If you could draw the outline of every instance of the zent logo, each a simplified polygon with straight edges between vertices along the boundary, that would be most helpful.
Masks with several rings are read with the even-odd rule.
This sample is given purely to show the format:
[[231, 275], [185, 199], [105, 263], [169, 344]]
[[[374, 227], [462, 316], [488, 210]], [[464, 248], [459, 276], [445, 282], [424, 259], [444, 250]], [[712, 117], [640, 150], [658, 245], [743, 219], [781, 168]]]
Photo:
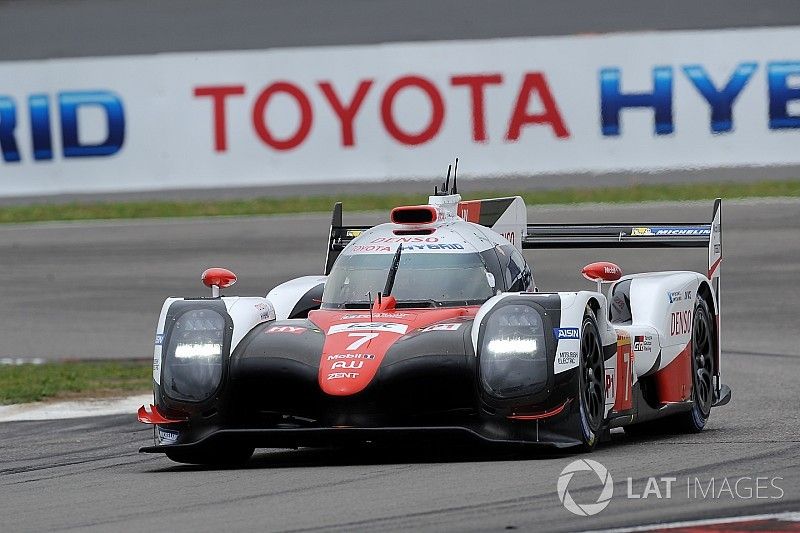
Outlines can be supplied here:
[[[589, 459], [579, 459], [567, 465], [562, 471], [557, 482], [557, 491], [559, 499], [566, 509], [577, 516], [592, 516], [597, 514], [607, 507], [613, 495], [613, 480], [606, 468], [599, 462]], [[603, 488], [595, 503], [580, 504], [575, 502], [568, 490], [569, 484], [575, 473], [583, 471], [595, 472]]]

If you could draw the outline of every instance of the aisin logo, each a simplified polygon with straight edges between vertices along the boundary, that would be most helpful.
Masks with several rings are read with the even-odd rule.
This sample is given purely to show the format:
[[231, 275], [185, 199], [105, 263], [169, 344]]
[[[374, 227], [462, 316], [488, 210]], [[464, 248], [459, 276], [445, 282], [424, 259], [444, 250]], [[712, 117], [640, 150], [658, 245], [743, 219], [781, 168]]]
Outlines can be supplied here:
[[[588, 459], [579, 459], [567, 465], [562, 471], [557, 482], [557, 492], [561, 502], [567, 510], [576, 515], [581, 516], [591, 516], [597, 514], [607, 507], [613, 494], [613, 481], [611, 476], [603, 465], [596, 461]], [[568, 491], [568, 486], [575, 473], [581, 471], [593, 471], [598, 477], [603, 486], [602, 490], [595, 503], [577, 504]]]

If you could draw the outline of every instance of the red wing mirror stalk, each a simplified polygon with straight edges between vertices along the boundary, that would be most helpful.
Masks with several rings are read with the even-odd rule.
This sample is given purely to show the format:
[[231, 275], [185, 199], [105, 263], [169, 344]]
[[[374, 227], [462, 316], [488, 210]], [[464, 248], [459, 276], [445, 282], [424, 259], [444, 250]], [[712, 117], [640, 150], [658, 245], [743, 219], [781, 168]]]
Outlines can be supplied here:
[[201, 278], [204, 284], [212, 289], [212, 297], [217, 299], [220, 295], [220, 289], [229, 287], [236, 283], [238, 277], [231, 271], [224, 268], [215, 267], [207, 269], [203, 272]]
[[602, 293], [602, 282], [611, 282], [619, 280], [622, 276], [622, 269], [617, 265], [610, 262], [601, 261], [589, 264], [584, 267], [581, 272], [584, 277], [589, 280], [597, 283], [597, 292]]

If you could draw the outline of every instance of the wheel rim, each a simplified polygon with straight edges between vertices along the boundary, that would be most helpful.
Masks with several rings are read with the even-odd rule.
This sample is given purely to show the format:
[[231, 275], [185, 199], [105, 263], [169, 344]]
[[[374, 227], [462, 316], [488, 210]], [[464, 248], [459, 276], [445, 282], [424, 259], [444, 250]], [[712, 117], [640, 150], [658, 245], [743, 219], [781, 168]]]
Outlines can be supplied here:
[[590, 426], [594, 431], [598, 428], [602, 420], [604, 407], [603, 388], [604, 384], [603, 359], [597, 332], [589, 323], [585, 323], [581, 343], [581, 348], [582, 396], [585, 411]]
[[693, 327], [692, 341], [695, 399], [703, 414], [707, 416], [710, 411], [713, 395], [713, 343], [712, 332], [708, 315], [699, 305], [696, 309]]

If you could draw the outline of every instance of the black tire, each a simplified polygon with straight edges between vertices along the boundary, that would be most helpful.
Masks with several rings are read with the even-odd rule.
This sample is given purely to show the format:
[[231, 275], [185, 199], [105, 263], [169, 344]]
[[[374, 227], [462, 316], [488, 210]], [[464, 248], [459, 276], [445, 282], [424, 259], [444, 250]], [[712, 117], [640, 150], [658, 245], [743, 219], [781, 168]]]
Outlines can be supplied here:
[[714, 365], [716, 350], [716, 340], [715, 327], [707, 303], [698, 295], [693, 314], [691, 346], [692, 368], [692, 410], [668, 418], [670, 427], [674, 432], [685, 433], [697, 433], [703, 430], [710, 414], [714, 392], [713, 387]]
[[202, 448], [187, 450], [171, 450], [165, 452], [167, 457], [174, 462], [197, 465], [218, 466], [235, 466], [244, 464], [250, 459], [254, 452], [254, 447], [222, 447], [216, 448], [204, 447]]
[[595, 448], [600, 438], [603, 422], [605, 407], [605, 394], [604, 381], [605, 377], [603, 349], [595, 316], [588, 308], [582, 322], [580, 345], [580, 354], [578, 388], [578, 396], [580, 420], [580, 431], [578, 436], [581, 441], [580, 450], [586, 452], [590, 452]]

